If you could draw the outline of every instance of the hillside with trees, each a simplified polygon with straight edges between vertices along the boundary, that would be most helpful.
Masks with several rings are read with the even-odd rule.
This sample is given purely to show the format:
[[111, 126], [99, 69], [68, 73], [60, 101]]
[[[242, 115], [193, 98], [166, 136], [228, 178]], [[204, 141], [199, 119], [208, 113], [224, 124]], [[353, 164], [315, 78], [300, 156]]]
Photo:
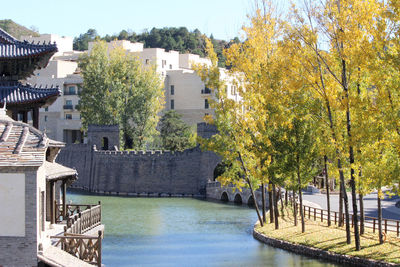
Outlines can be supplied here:
[[[172, 50], [178, 51], [181, 53], [190, 53], [197, 54], [203, 57], [205, 56], [205, 35], [203, 34], [197, 29], [190, 31], [185, 27], [166, 27], [164, 28], [154, 28], [149, 31], [145, 31], [140, 34], [134, 33], [136, 32], [123, 30], [119, 34], [107, 35], [102, 37], [98, 35], [96, 29], [90, 29], [85, 33], [80, 35], [74, 39], [74, 50], [84, 51], [88, 49], [88, 42], [95, 40], [97, 38], [107, 41], [116, 40], [128, 40], [132, 42], [143, 42], [145, 48], [165, 48], [167, 51]], [[223, 67], [225, 66], [225, 58], [222, 52], [224, 48], [228, 48], [234, 43], [240, 43], [239, 39], [236, 37], [232, 40], [228, 42], [224, 40], [217, 40], [211, 34], [210, 39], [213, 44], [219, 60], [219, 65]]]
[[18, 39], [22, 38], [21, 37], [21, 36], [26, 35], [39, 36], [39, 34], [38, 32], [27, 28], [9, 19], [3, 19], [5, 20], [0, 20], [0, 28], [2, 29], [14, 37]]

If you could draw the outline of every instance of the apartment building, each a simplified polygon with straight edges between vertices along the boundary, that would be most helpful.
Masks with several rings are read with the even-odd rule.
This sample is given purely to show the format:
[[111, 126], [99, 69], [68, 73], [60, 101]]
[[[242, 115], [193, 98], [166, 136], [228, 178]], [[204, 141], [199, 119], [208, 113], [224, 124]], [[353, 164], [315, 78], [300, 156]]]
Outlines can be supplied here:
[[[175, 110], [182, 115], [182, 119], [189, 125], [195, 125], [203, 120], [204, 115], [212, 114], [208, 100], [212, 91], [205, 87], [199, 76], [198, 77], [192, 68], [192, 64], [212, 64], [209, 60], [193, 54], [180, 54], [176, 51], [167, 51], [161, 48], [144, 48], [142, 43], [134, 43], [124, 40], [116, 40], [108, 43], [108, 49], [113, 49], [120, 46], [128, 53], [132, 53], [138, 56], [144, 66], [149, 65], [155, 65], [157, 71], [164, 79], [165, 110]], [[25, 35], [24, 39], [30, 41], [50, 41], [55, 40], [59, 45], [59, 51], [50, 61], [46, 68], [35, 72], [35, 76], [31, 77], [28, 82], [35, 84], [49, 84], [58, 85], [62, 90], [62, 95], [47, 109], [40, 110], [39, 127], [51, 138], [69, 143], [79, 143], [84, 141], [81, 125], [80, 115], [77, 106], [79, 102], [78, 94], [82, 87], [83, 80], [77, 71], [77, 61], [82, 52], [72, 51], [72, 39], [50, 35], [42, 35], [37, 39]], [[235, 99], [239, 98], [235, 91], [228, 89], [228, 97]], [[228, 88], [234, 88], [230, 79], [226, 79]], [[93, 43], [89, 43], [89, 54], [93, 47]]]
[[69, 37], [62, 37], [52, 34], [42, 34], [40, 37], [22, 36], [21, 39], [31, 42], [49, 42], [57, 44], [58, 52], [51, 58], [47, 67], [43, 69], [37, 70], [34, 73], [27, 81], [31, 84], [35, 84], [44, 86], [49, 85], [58, 86], [62, 92], [61, 96], [49, 107], [40, 110], [39, 121], [39, 126], [40, 130], [45, 131], [50, 138], [68, 143], [79, 143], [83, 142], [83, 135], [81, 131], [81, 126], [80, 115], [76, 108], [79, 102], [78, 91], [83, 81], [81, 77], [77, 72], [78, 62], [79, 56], [84, 52], [77, 51], [73, 51], [73, 39]]

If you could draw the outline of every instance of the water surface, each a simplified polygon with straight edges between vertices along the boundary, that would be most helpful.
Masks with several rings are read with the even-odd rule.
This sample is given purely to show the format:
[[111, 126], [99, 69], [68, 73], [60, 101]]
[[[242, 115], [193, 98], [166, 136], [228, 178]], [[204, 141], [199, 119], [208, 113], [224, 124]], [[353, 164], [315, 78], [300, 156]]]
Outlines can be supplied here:
[[102, 221], [105, 225], [105, 237], [102, 244], [102, 256], [103, 262], [107, 267], [114, 266], [336, 266], [336, 265], [305, 257], [270, 247], [259, 242], [252, 237], [252, 226], [257, 218], [255, 211], [246, 207], [186, 198], [137, 198], [100, 196], [96, 195], [86, 195], [70, 191], [67, 197], [75, 203], [95, 204], [99, 199], [102, 203]]

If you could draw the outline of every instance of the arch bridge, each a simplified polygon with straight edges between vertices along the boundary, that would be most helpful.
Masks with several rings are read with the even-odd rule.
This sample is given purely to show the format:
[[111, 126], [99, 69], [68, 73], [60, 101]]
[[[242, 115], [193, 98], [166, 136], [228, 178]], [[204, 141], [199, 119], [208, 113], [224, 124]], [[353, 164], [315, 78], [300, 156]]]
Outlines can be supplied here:
[[[227, 186], [222, 186], [217, 180], [212, 182], [208, 182], [206, 188], [206, 193], [207, 199], [219, 200], [223, 202], [232, 202], [236, 204], [246, 204], [250, 206], [254, 206], [254, 199], [249, 188], [244, 188], [240, 191], [235, 187], [231, 185]], [[255, 193], [258, 204], [260, 207], [262, 204], [262, 195], [260, 190], [256, 190]], [[268, 208], [268, 192], [266, 192], [266, 204]]]

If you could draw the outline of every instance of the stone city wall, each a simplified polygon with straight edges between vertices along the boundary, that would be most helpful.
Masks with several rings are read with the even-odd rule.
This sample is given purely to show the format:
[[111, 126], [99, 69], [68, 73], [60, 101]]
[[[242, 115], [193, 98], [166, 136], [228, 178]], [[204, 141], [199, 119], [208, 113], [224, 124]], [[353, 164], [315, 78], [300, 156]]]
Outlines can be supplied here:
[[71, 144], [62, 149], [57, 158], [57, 162], [69, 167], [74, 168], [78, 171], [78, 180], [70, 187], [80, 188], [92, 192], [109, 194], [130, 195], [143, 195], [158, 196], [181, 195], [195, 196], [200, 195], [205, 196], [206, 192], [206, 185], [208, 181], [213, 179], [213, 170], [220, 160], [217, 155], [211, 152], [204, 152], [198, 147], [179, 152], [147, 151], [97, 151], [93, 146], [82, 144]]

